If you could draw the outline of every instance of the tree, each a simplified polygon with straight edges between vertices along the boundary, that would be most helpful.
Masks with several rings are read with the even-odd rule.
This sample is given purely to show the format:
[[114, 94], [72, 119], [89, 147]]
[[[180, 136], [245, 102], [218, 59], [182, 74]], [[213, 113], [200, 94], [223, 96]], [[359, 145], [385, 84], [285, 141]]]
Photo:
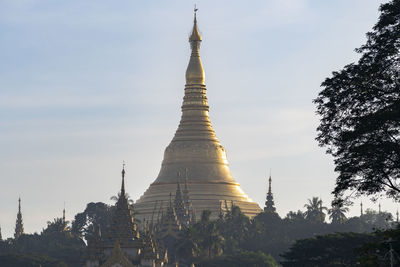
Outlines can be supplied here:
[[306, 217], [305, 213], [300, 210], [296, 211], [298, 212], [290, 211], [288, 212], [285, 218], [288, 220], [296, 221], [301, 220], [299, 221], [305, 220], [305, 215]]
[[360, 262], [362, 266], [391, 266], [391, 259], [394, 266], [400, 266], [400, 228], [398, 225], [397, 228], [381, 231], [383, 230], [376, 230], [374, 233], [375, 239], [363, 245], [359, 251], [360, 258]]
[[361, 220], [367, 224], [372, 226], [372, 227], [380, 229], [387, 229], [392, 227], [393, 219], [393, 217], [391, 213], [383, 211], [382, 212], [378, 212], [371, 209], [367, 209], [364, 214], [360, 218]]
[[358, 265], [358, 257], [357, 249], [361, 247], [368, 242], [372, 241], [375, 237], [371, 234], [362, 233], [336, 233], [313, 238], [297, 240], [290, 250], [286, 252], [282, 255], [285, 260], [281, 262], [282, 266], [287, 267], [297, 266], [310, 267], [349, 266], [354, 266]]
[[316, 222], [324, 222], [325, 220], [325, 215], [324, 210], [327, 210], [327, 208], [322, 206], [322, 199], [320, 199], [317, 197], [313, 197], [312, 199], [308, 199], [308, 203], [303, 206], [308, 210], [305, 213], [306, 219]]
[[342, 224], [347, 219], [345, 213], [349, 211], [349, 208], [343, 206], [343, 202], [335, 202], [332, 204], [332, 208], [328, 210], [329, 217], [331, 220], [332, 224]]
[[70, 231], [69, 227], [67, 226], [68, 222], [64, 222], [62, 218], [56, 218], [52, 221], [54, 222], [48, 221], [47, 224], [47, 228], [43, 229], [42, 233], [40, 234], [44, 235], [52, 233], [59, 233], [65, 231]]
[[241, 250], [249, 250], [255, 252], [261, 251], [267, 255], [269, 254], [276, 259], [279, 259], [279, 255], [284, 251], [288, 249], [291, 242], [288, 237], [288, 223], [282, 220], [277, 213], [268, 211], [263, 211], [253, 218], [249, 227], [248, 233], [246, 233], [246, 241], [240, 246]]
[[223, 224], [219, 226], [219, 231], [222, 235], [225, 241], [224, 247], [224, 251], [230, 254], [233, 254], [242, 248], [243, 244], [247, 237], [249, 228], [250, 222], [249, 218], [243, 214], [238, 206], [232, 205], [231, 210], [225, 214]]
[[211, 211], [207, 210], [203, 210], [201, 217], [201, 220], [192, 227], [192, 229], [188, 229], [190, 232], [191, 243], [193, 243], [192, 247], [198, 249], [199, 253], [203, 256], [208, 257], [206, 258], [210, 259], [221, 254], [222, 254], [222, 248], [224, 240], [217, 226], [217, 222], [210, 220]]
[[87, 204], [86, 209], [82, 212], [75, 215], [75, 219], [72, 223], [72, 227], [71, 231], [75, 234], [80, 236], [84, 236], [85, 238], [91, 234], [94, 227], [100, 226], [101, 230], [107, 229], [111, 221], [112, 214], [113, 208], [108, 205], [101, 202], [94, 203], [92, 202]]
[[[86, 246], [82, 239], [73, 235], [68, 231], [64, 231], [60, 232], [56, 231], [48, 231], [44, 229], [41, 235], [36, 234], [24, 234], [14, 241], [12, 245], [12, 254], [29, 255], [48, 257], [65, 262], [69, 266], [81, 266], [81, 255]], [[16, 266], [26, 266], [24, 265], [13, 265]], [[42, 265], [46, 267], [50, 265]], [[39, 267], [39, 264], [34, 265]], [[49, 266], [55, 266], [54, 264]]]
[[251, 267], [277, 267], [278, 265], [275, 260], [271, 255], [266, 255], [261, 252], [250, 252], [246, 251], [232, 255], [227, 255], [216, 258], [217, 259], [203, 261], [196, 263], [196, 266], [201, 267], [244, 267], [242, 266]]
[[357, 63], [349, 64], [339, 71], [333, 72], [332, 77], [326, 79], [322, 84], [323, 89], [314, 101], [317, 106], [317, 112], [321, 117], [317, 138], [319, 145], [327, 148], [327, 152], [334, 157], [335, 169], [338, 173], [334, 192], [335, 196], [343, 196], [347, 190], [353, 190], [359, 194], [372, 195], [383, 193], [395, 199], [400, 199], [400, 70], [400, 0], [394, 0], [380, 6], [380, 16], [372, 32], [367, 33], [367, 43], [355, 51], [362, 55]]
[[43, 267], [67, 267], [67, 265], [63, 262], [46, 256], [34, 255], [12, 254], [3, 254], [5, 255], [0, 255], [0, 262], [2, 267], [13, 267], [17, 266], [32, 267], [42, 266]]

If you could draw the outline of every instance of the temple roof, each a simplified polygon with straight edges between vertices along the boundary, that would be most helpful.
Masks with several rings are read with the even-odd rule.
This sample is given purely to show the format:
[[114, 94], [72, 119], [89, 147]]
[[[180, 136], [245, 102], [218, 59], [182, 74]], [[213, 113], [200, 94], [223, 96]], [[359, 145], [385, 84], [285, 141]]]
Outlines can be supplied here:
[[20, 237], [24, 232], [23, 222], [21, 208], [21, 198], [19, 198], [18, 201], [18, 210], [16, 222], [15, 231], [14, 236], [16, 239]]
[[120, 266], [115, 264], [120, 264], [121, 267], [134, 267], [134, 266], [124, 255], [124, 254], [121, 249], [120, 245], [118, 241], [115, 241], [111, 255], [104, 264], [99, 267], [107, 267]]
[[177, 218], [175, 210], [172, 203], [172, 196], [170, 193], [170, 202], [165, 214], [163, 215], [160, 223], [159, 234], [160, 238], [165, 238], [166, 236], [170, 236], [175, 238], [177, 239], [178, 238], [181, 227]]
[[125, 192], [125, 168], [123, 168], [122, 173], [122, 180], [121, 191], [119, 194], [114, 213], [112, 219], [111, 225], [108, 231], [107, 237], [105, 241], [109, 245], [115, 243], [115, 240], [119, 240], [121, 246], [126, 247], [135, 247], [140, 245], [139, 238], [139, 233], [137, 230], [137, 226], [134, 220], [127, 196]]

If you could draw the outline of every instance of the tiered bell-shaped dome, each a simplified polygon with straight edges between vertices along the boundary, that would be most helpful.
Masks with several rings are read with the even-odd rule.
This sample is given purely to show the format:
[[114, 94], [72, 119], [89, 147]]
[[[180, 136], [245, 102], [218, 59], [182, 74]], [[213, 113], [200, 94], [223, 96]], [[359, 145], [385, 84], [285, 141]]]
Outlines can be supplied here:
[[[156, 200], [168, 203], [170, 193], [174, 194], [177, 181], [182, 182], [186, 178], [191, 203], [198, 219], [203, 210], [210, 210], [212, 218], [217, 218], [220, 211], [220, 202], [227, 201], [240, 207], [245, 214], [252, 217], [261, 212], [260, 207], [247, 196], [232, 176], [229, 168], [225, 150], [217, 138], [210, 121], [209, 114], [209, 107], [206, 94], [205, 76], [199, 52], [202, 39], [198, 29], [196, 15], [195, 15], [193, 29], [189, 39], [191, 47], [191, 56], [186, 72], [186, 84], [182, 107], [182, 115], [180, 123], [173, 139], [166, 149], [160, 172], [157, 178], [137, 201], [135, 205], [136, 217], [142, 219], [151, 220]], [[186, 173], [186, 177], [179, 175]]]

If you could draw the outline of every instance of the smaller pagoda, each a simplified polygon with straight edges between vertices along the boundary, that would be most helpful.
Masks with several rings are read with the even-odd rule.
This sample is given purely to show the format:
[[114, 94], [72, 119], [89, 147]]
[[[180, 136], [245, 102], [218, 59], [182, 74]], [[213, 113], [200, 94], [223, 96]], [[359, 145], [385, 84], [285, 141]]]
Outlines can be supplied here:
[[276, 213], [276, 210], [273, 198], [272, 189], [272, 180], [271, 175], [270, 173], [269, 179], [269, 183], [268, 192], [266, 198], [265, 206], [264, 208], [264, 212], [267, 212]]
[[85, 267], [101, 267], [118, 266], [129, 267], [133, 266], [138, 267], [146, 267], [144, 266], [159, 267], [164, 266], [164, 260], [161, 261], [152, 238], [147, 231], [142, 238], [141, 237], [131, 209], [125, 189], [125, 164], [123, 164], [121, 190], [118, 196], [111, 222], [103, 234], [99, 225], [92, 225], [92, 233], [88, 241], [86, 262]]
[[18, 211], [17, 216], [15, 229], [14, 238], [17, 239], [24, 234], [23, 219], [22, 220], [21, 205], [21, 198], [19, 198], [18, 201]]

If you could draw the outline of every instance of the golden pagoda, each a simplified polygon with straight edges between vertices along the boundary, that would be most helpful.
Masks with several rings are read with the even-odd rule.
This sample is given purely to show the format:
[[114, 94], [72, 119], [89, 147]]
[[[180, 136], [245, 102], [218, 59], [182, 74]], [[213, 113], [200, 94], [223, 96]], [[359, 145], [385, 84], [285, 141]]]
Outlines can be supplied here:
[[218, 140], [212, 127], [209, 115], [209, 107], [206, 94], [205, 76], [199, 52], [202, 39], [198, 29], [195, 9], [193, 29], [189, 38], [191, 49], [191, 54], [186, 73], [186, 82], [183, 99], [181, 120], [177, 130], [171, 142], [165, 150], [163, 162], [158, 177], [135, 203], [136, 217], [141, 220], [145, 219], [151, 221], [156, 202], [168, 203], [170, 193], [174, 194], [177, 182], [186, 184], [192, 206], [196, 217], [199, 218], [203, 210], [211, 210], [211, 218], [218, 218], [221, 201], [228, 201], [239, 207], [243, 213], [250, 217], [257, 215], [261, 210], [258, 204], [253, 201], [247, 196], [233, 177], [230, 171], [225, 149]]

